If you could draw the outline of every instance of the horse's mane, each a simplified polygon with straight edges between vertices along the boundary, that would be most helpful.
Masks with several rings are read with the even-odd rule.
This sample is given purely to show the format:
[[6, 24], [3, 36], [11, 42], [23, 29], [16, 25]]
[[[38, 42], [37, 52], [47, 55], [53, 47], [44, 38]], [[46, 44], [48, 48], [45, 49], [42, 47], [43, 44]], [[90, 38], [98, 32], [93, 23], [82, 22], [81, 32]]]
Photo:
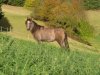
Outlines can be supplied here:
[[32, 19], [32, 21], [34, 24], [33, 32], [34, 32], [39, 29], [43, 29], [45, 27], [38, 24], [34, 21]]
[[32, 19], [32, 23], [33, 22], [35, 26], [39, 28], [43, 27], [45, 27], [38, 24], [34, 21]]
[[32, 19], [32, 21], [35, 25], [39, 25], [34, 21]]

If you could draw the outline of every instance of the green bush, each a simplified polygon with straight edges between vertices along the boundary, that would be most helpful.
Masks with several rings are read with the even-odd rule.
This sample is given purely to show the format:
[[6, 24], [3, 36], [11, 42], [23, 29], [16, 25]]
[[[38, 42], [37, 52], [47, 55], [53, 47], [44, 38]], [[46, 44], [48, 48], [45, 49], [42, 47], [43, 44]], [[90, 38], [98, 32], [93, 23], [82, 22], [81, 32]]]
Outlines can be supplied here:
[[26, 0], [4, 0], [4, 3], [7, 4], [15, 6], [24, 6], [24, 1]]
[[25, 2], [24, 7], [30, 9], [35, 5], [33, 4], [35, 0], [25, 0]]
[[84, 5], [86, 9], [100, 9], [100, 0], [84, 0]]
[[3, 0], [0, 0], [0, 4], [4, 3], [3, 2]]
[[2, 0], [0, 0], [0, 20], [4, 15], [2, 11], [1, 4], [2, 6]]

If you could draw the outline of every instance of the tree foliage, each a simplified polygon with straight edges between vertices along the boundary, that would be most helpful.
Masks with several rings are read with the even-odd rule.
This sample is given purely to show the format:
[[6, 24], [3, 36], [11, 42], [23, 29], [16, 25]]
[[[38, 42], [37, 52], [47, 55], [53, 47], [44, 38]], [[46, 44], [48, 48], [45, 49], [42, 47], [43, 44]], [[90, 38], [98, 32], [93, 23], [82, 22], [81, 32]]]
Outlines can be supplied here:
[[3, 2], [3, 0], [0, 0], [0, 19], [5, 15], [3, 14], [1, 6]]
[[0, 6], [3, 2], [3, 0], [0, 0]]
[[3, 0], [4, 3], [7, 4], [15, 6], [24, 6], [24, 4], [25, 0]]
[[100, 0], [84, 0], [84, 5], [86, 9], [100, 9]]
[[33, 3], [35, 0], [25, 0], [25, 2], [24, 7], [28, 8], [32, 8], [34, 6]]

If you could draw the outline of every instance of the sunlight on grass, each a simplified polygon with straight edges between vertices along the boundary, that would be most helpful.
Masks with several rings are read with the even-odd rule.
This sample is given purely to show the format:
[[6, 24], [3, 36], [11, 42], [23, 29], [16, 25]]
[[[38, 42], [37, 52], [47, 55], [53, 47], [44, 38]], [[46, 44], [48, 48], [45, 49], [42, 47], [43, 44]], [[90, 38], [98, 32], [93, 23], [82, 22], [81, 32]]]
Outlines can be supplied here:
[[[68, 52], [68, 51], [61, 48], [56, 47], [47, 43], [39, 44], [29, 41], [22, 40], [13, 38], [9, 36], [1, 35], [0, 36], [0, 42], [2, 41], [3, 46], [2, 44], [0, 55], [0, 75], [2, 74], [5, 75], [10, 75], [14, 74], [19, 75], [34, 75], [32, 74], [38, 75], [36, 74], [43, 75], [86, 75], [96, 75], [100, 74], [100, 54], [94, 53], [82, 52], [76, 51], [72, 51]], [[2, 37], [3, 39], [3, 40], [1, 39]]]
[[94, 11], [90, 10], [86, 12], [87, 17], [90, 24], [94, 27], [95, 31], [95, 32], [97, 35], [100, 34], [100, 10]]

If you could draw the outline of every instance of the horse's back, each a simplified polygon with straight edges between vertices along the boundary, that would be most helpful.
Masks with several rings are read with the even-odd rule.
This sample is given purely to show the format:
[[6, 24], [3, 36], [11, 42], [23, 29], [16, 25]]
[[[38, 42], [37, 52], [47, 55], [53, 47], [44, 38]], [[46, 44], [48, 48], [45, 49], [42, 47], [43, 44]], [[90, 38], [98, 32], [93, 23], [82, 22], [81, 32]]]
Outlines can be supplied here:
[[54, 29], [48, 28], [41, 28], [40, 30], [36, 31], [35, 36], [37, 38], [40, 40], [45, 41], [54, 41], [55, 40], [55, 36]]
[[65, 34], [64, 29], [60, 28], [55, 28], [55, 35], [57, 39], [64, 39], [65, 38]]
[[65, 34], [64, 29], [60, 28], [45, 28], [41, 30], [41, 34], [43, 35], [40, 35], [45, 37], [46, 36], [50, 38], [57, 40], [55, 39], [57, 39], [61, 40], [59, 39], [64, 39], [65, 38]]

